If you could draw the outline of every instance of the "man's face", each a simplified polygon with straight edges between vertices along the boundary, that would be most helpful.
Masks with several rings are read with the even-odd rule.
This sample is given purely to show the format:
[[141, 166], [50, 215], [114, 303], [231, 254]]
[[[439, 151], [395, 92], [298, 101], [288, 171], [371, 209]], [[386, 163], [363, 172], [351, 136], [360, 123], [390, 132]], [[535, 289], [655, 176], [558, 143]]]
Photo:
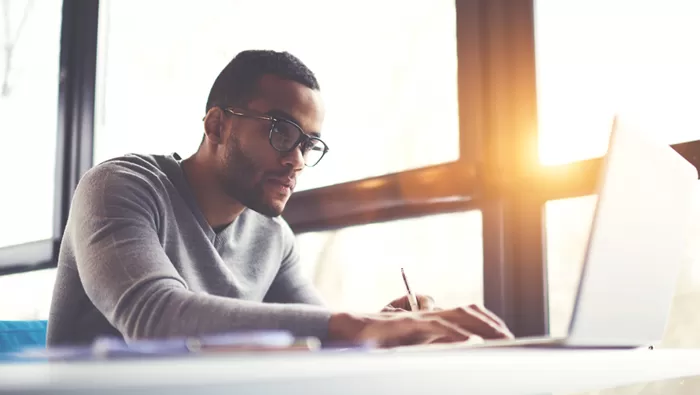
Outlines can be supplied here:
[[[229, 195], [247, 207], [264, 215], [273, 217], [281, 214], [296, 184], [297, 177], [304, 168], [304, 160], [299, 146], [289, 152], [279, 152], [272, 147], [269, 141], [270, 121], [248, 117], [235, 116], [225, 112], [223, 142], [225, 146], [221, 158], [221, 180], [223, 188]], [[320, 133], [324, 115], [323, 106], [319, 92], [293, 81], [285, 80], [273, 75], [265, 75], [259, 82], [259, 92], [245, 108], [241, 108], [243, 112], [253, 115], [265, 115], [294, 122], [301, 127], [306, 134], [313, 135]]]

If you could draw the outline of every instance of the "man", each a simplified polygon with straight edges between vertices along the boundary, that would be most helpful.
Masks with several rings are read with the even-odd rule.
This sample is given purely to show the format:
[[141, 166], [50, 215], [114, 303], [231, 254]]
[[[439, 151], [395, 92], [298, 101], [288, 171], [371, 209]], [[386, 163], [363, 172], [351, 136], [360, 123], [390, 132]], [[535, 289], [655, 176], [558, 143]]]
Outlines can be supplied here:
[[183, 161], [177, 154], [166, 156], [128, 155], [101, 163], [86, 173], [76, 189], [59, 257], [58, 270], [48, 329], [48, 345], [85, 344], [102, 335], [115, 335], [130, 339], [193, 336], [239, 330], [284, 329], [300, 336], [315, 336], [330, 342], [376, 341], [383, 346], [460, 341], [476, 336], [489, 339], [513, 337], [500, 319], [484, 309], [475, 306], [446, 310], [430, 310], [431, 299], [422, 296], [423, 312], [405, 312], [406, 297], [393, 301], [387, 311], [368, 315], [334, 312], [325, 307], [313, 286], [300, 275], [299, 261], [292, 231], [280, 216], [304, 167], [316, 165], [329, 150], [320, 138], [324, 113], [319, 86], [314, 74], [298, 59], [290, 54], [270, 51], [246, 51], [237, 55], [222, 71], [213, 84], [206, 107], [203, 140], [197, 152]]

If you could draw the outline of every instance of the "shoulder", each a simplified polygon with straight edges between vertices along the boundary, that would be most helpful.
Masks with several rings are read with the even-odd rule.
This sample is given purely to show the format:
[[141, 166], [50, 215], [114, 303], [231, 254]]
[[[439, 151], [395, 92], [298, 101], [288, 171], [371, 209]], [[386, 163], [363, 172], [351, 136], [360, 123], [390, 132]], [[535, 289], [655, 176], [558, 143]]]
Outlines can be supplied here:
[[130, 154], [108, 160], [97, 165], [86, 172], [81, 178], [76, 189], [73, 201], [73, 205], [92, 202], [103, 205], [112, 203], [116, 200], [127, 200], [152, 206], [164, 190], [164, 180], [168, 178], [164, 170], [169, 158], [165, 156]]
[[107, 160], [93, 167], [84, 174], [78, 184], [78, 187], [98, 187], [101, 189], [124, 188], [129, 189], [134, 187], [143, 188], [157, 188], [167, 176], [164, 170], [169, 161], [175, 160], [166, 156], [154, 155], [150, 155], [128, 154], [123, 156]]
[[104, 181], [109, 183], [120, 182], [129, 182], [137, 179], [150, 180], [156, 180], [166, 175], [163, 169], [163, 164], [167, 161], [168, 157], [156, 155], [149, 155], [130, 154], [119, 157], [113, 158], [96, 165], [86, 172], [84, 176], [81, 178], [81, 182], [97, 182]]

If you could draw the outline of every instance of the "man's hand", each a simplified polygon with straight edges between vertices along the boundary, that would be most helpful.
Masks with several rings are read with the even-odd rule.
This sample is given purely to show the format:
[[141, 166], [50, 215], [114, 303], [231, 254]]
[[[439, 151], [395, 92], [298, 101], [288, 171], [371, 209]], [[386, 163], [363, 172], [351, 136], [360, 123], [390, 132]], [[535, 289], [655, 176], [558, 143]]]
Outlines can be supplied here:
[[[380, 312], [392, 312], [411, 311], [411, 308], [408, 297], [409, 296], [405, 295], [401, 297], [394, 300], [385, 306]], [[417, 303], [418, 301], [419, 310], [424, 311], [430, 311], [436, 309], [434, 299], [427, 295], [416, 295]]]
[[468, 330], [485, 339], [512, 339], [514, 336], [507, 327], [504, 321], [486, 308], [476, 304], [473, 304], [466, 307], [460, 307], [447, 310], [441, 310], [422, 313], [422, 317], [438, 317]]
[[382, 313], [373, 315], [361, 316], [346, 313], [334, 314], [331, 318], [329, 324], [329, 337], [331, 341], [355, 342], [374, 341], [380, 347], [393, 347], [407, 345], [459, 342], [471, 340], [512, 339], [513, 335], [507, 328], [503, 321], [485, 308], [475, 305], [445, 310], [422, 311], [415, 313], [406, 312], [392, 313]]

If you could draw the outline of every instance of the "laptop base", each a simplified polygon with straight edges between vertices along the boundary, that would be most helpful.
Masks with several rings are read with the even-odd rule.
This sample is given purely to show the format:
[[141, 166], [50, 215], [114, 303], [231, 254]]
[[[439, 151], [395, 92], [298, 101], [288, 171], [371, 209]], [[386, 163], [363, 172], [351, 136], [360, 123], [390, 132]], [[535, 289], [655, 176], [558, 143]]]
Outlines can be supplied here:
[[617, 346], [605, 345], [579, 345], [573, 344], [566, 338], [538, 337], [533, 337], [529, 338], [522, 338], [511, 340], [504, 340], [486, 341], [482, 343], [449, 343], [422, 345], [396, 347], [392, 350], [409, 352], [424, 351], [450, 351], [476, 349], [522, 348], [533, 349], [550, 349], [573, 350], [625, 350], [640, 349], [644, 348], [653, 349], [653, 346], [625, 346], [621, 345]]

